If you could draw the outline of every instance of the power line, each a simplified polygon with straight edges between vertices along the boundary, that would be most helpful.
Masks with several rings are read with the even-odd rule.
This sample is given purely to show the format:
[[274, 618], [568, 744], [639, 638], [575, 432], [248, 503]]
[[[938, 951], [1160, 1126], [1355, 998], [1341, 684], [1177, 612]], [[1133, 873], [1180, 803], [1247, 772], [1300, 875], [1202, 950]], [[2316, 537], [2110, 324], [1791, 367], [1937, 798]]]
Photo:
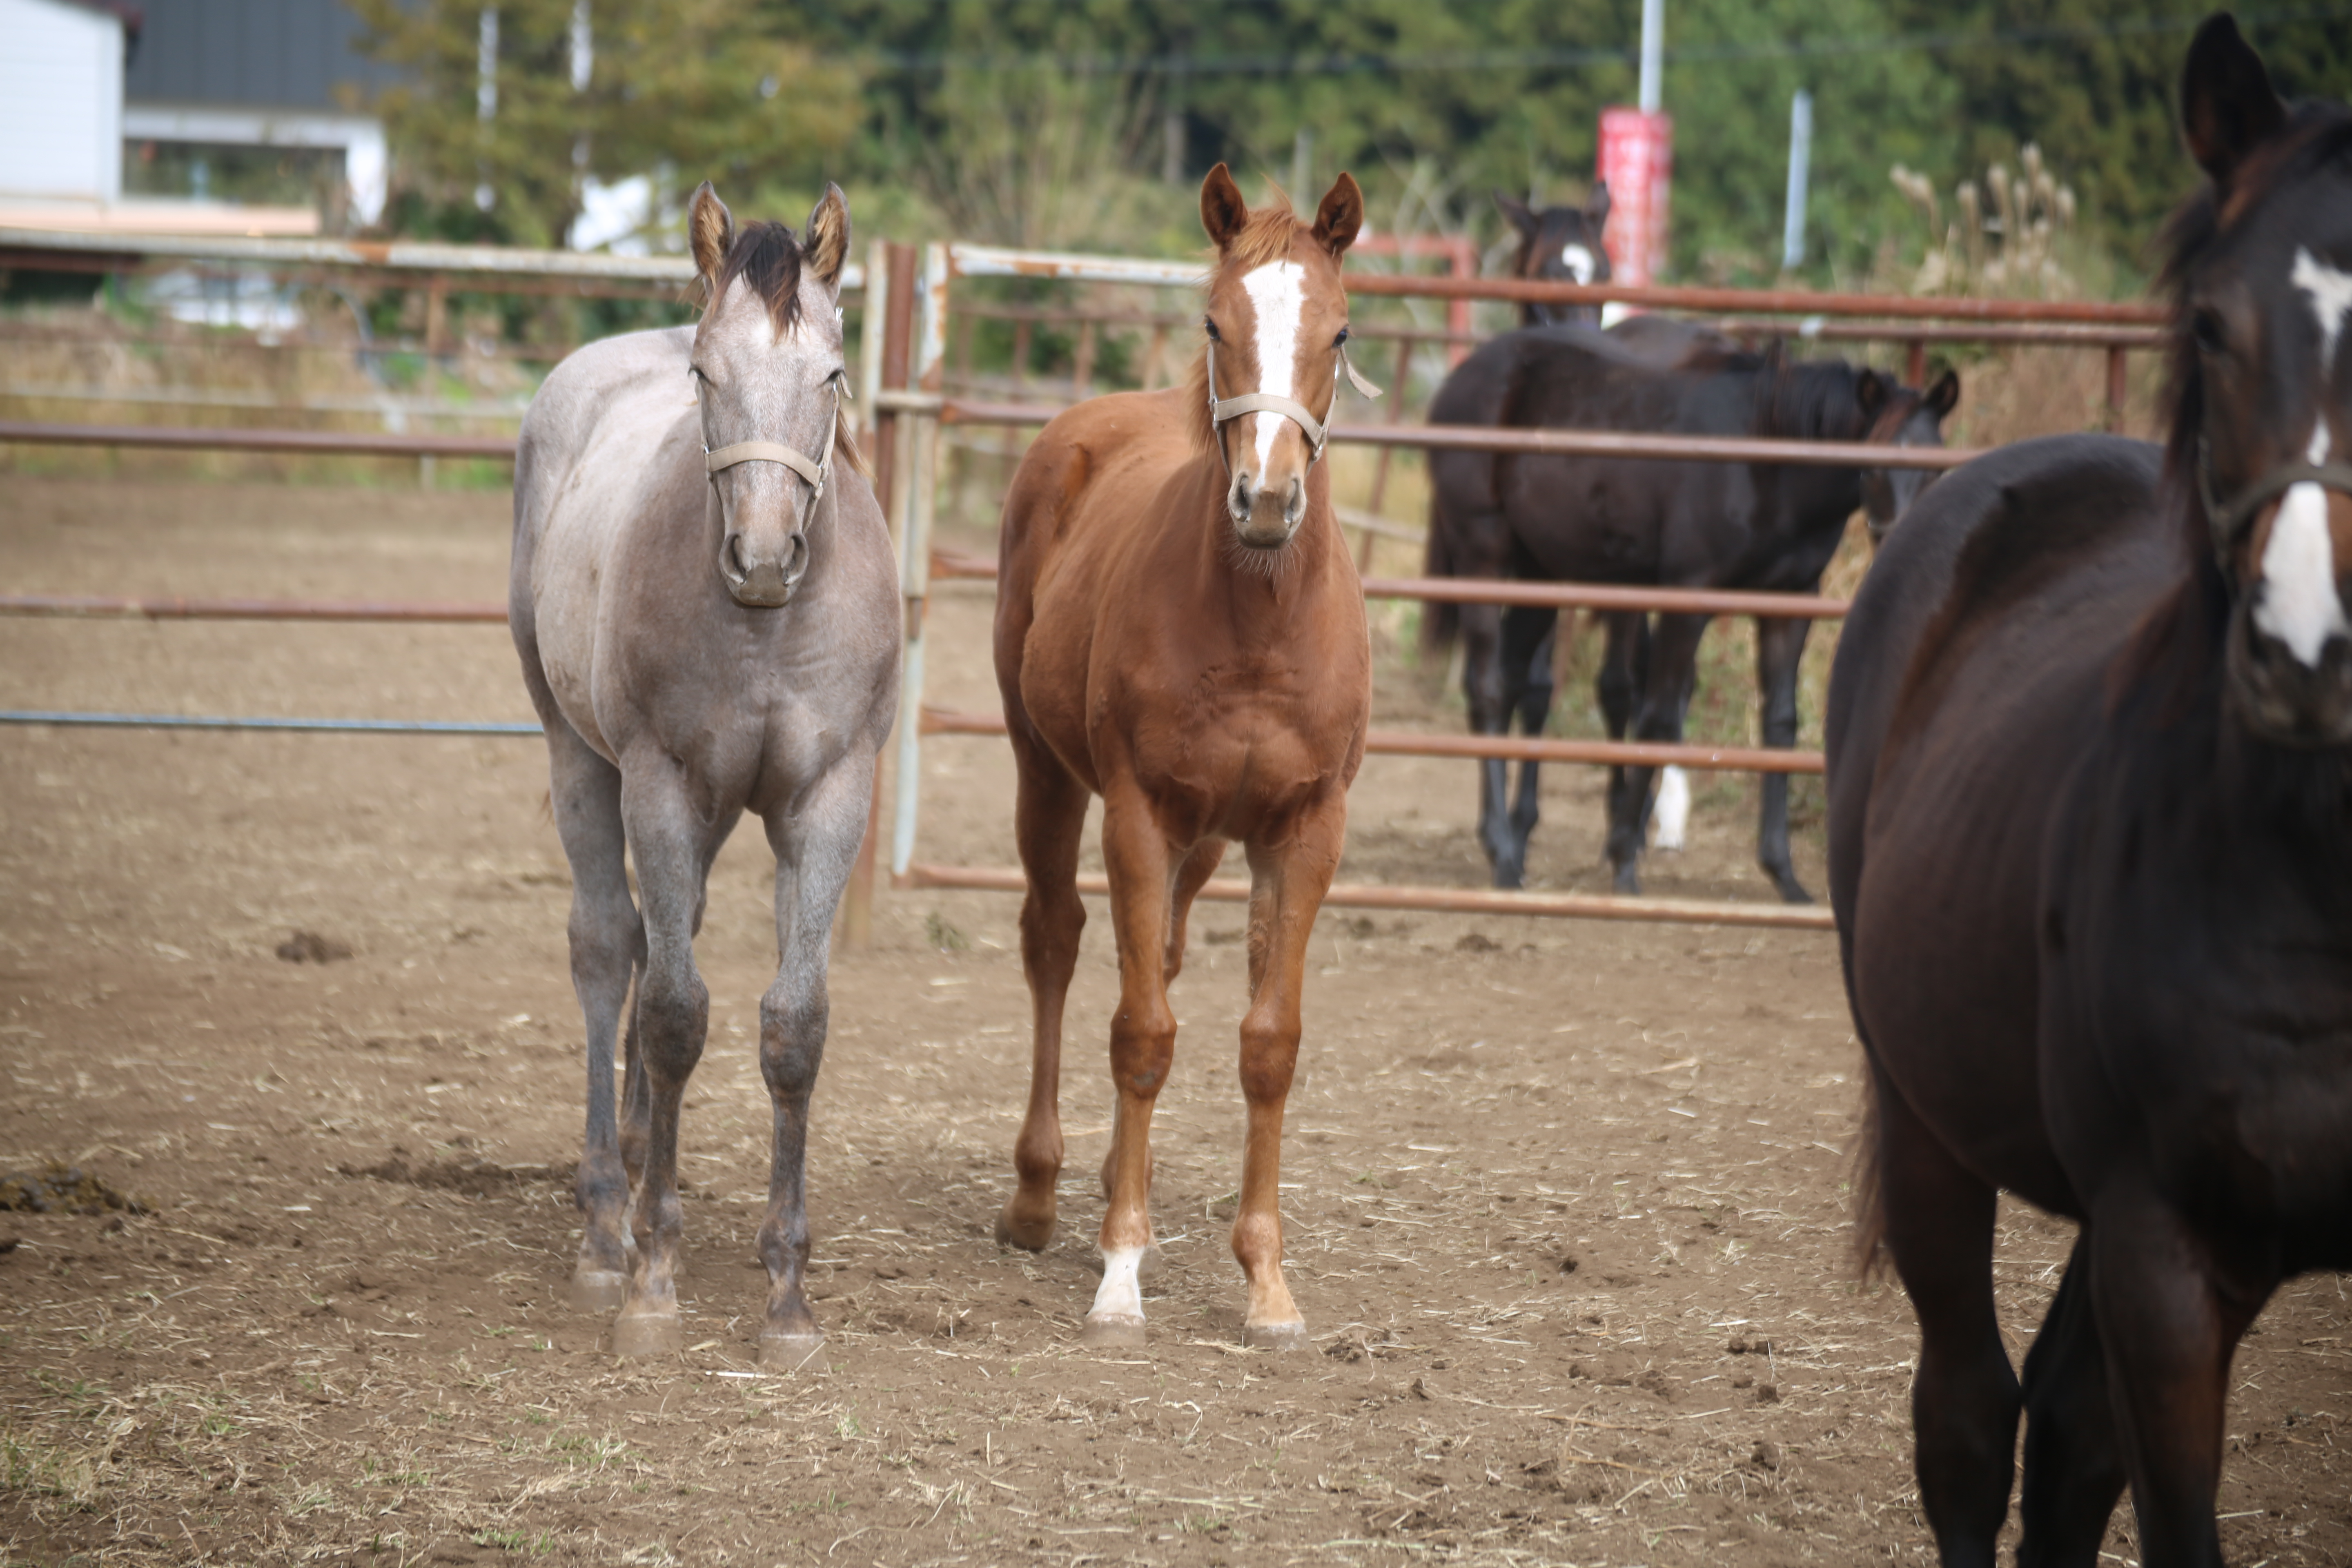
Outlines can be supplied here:
[[[914, 72], [971, 71], [986, 74], [1053, 70], [1065, 74], [1171, 77], [1285, 76], [1579, 69], [1636, 64], [1639, 51], [1633, 47], [1526, 47], [1417, 53], [1232, 54], [1180, 52], [1146, 55], [1069, 54], [971, 54], [939, 51], [860, 51], [881, 67]], [[1695, 64], [1948, 51], [1978, 47], [2191, 32], [2210, 12], [2201, 12], [2095, 24], [2058, 24], [1975, 32], [1946, 32], [1868, 39], [1830, 38], [1779, 42], [1692, 45], [1664, 50], [1667, 63]], [[2352, 16], [2352, 3], [2241, 13], [2240, 21], [2249, 26]]]

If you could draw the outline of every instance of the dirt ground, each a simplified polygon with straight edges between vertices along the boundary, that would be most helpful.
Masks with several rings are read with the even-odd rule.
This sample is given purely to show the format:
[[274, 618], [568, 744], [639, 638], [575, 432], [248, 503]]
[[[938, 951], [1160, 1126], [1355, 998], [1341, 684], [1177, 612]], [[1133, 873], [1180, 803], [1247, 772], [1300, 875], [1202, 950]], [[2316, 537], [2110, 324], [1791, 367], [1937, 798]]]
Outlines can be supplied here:
[[[688, 1350], [660, 1363], [617, 1363], [564, 1303], [583, 1086], [563, 941], [568, 890], [535, 741], [0, 730], [0, 1173], [79, 1170], [47, 1212], [0, 1212], [0, 1563], [1790, 1563], [1928, 1559], [1908, 1458], [1911, 1318], [1899, 1292], [1854, 1282], [1847, 1212], [1857, 1061], [1826, 934], [1328, 913], [1318, 932], [1285, 1177], [1291, 1278], [1317, 1348], [1287, 1358], [1238, 1349], [1242, 1286], [1226, 1247], [1243, 1122], [1232, 1067], [1244, 970], [1237, 910], [1205, 906], [1177, 1000], [1185, 1028], [1158, 1122], [1157, 1216], [1170, 1267], [1150, 1286], [1147, 1352], [1081, 1349], [1109, 1099], [1096, 1041], [1114, 996], [1106, 921], [1095, 920], [1073, 1002], [1063, 1231], [1043, 1257], [1000, 1252], [990, 1239], [1025, 1084], [1027, 1010], [1008, 897], [886, 894], [874, 951], [840, 956], [810, 1162], [824, 1364], [779, 1375], [754, 1361], [767, 1108], [753, 1058], [758, 998], [773, 964], [763, 847], [744, 833], [719, 861], [700, 956], [712, 990], [712, 1045], [687, 1103]], [[504, 500], [493, 495], [9, 479], [0, 485], [0, 579], [11, 591], [495, 597], [504, 591]], [[108, 624], [0, 621], [0, 707], [455, 718], [529, 717], [498, 628]], [[2283, 1292], [2242, 1352], [2221, 1507], [2231, 1561], [2278, 1565], [2352, 1562], [2352, 1475], [2335, 1447], [2349, 1309], [2326, 1276]], [[1465, 764], [1374, 758], [1355, 794], [1349, 879], [1480, 883]], [[996, 741], [936, 738], [926, 752], [926, 858], [1009, 865], [1010, 768]], [[1652, 868], [1655, 890], [1753, 899], [1752, 785], [1703, 791], [1691, 849]], [[1553, 772], [1532, 877], [1539, 887], [1600, 887], [1598, 777]], [[2010, 1210], [2000, 1265], [2004, 1321], [2021, 1353], [2069, 1243], [2066, 1227]], [[945, 592], [934, 622], [938, 701], [987, 702], [984, 588]], [[1383, 674], [1381, 723], [1454, 725], [1406, 672]], [[2126, 1509], [2108, 1552], [2136, 1561]], [[1821, 886], [1817, 826], [1799, 869]]]

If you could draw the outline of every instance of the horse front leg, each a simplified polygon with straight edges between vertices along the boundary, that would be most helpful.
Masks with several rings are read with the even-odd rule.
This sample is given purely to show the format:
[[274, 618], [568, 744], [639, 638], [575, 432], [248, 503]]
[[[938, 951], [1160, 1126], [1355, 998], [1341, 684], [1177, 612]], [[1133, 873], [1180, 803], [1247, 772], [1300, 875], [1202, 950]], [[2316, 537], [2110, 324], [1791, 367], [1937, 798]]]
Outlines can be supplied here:
[[1919, 1323], [1920, 1352], [1911, 1394], [1916, 1467], [1921, 1502], [1945, 1568], [1993, 1568], [1997, 1539], [2007, 1514], [2021, 1401], [1996, 1315], [1991, 1270], [1997, 1192], [1959, 1163], [1874, 1066], [1872, 1137], [1875, 1205], [1888, 1251]]
[[1033, 1006], [1033, 1061], [1028, 1105], [1013, 1152], [1016, 1184], [994, 1225], [997, 1243], [1041, 1252], [1051, 1240], [1058, 1215], [1055, 1187], [1065, 1152], [1058, 1114], [1059, 1060], [1066, 998], [1087, 917], [1076, 884], [1077, 860], [1089, 796], [1086, 788], [1016, 717], [1012, 728], [1017, 772], [1015, 834], [1027, 886], [1020, 918], [1022, 961]]
[[2094, 1204], [2090, 1228], [2093, 1296], [2138, 1530], [2141, 1562], [2150, 1568], [2219, 1568], [2222, 1562], [2213, 1506], [2221, 1466], [2231, 1363], [2239, 1341], [2276, 1283], [2273, 1278], [2231, 1278], [2218, 1256], [2216, 1239], [2200, 1231], [2158, 1194], [2135, 1186], [2105, 1194]]
[[642, 900], [647, 950], [635, 1001], [647, 1111], [645, 1168], [631, 1205], [631, 1223], [638, 1257], [614, 1331], [614, 1353], [625, 1356], [667, 1353], [682, 1343], [676, 1289], [682, 1243], [683, 1214], [677, 1189], [678, 1117], [683, 1091], [708, 1037], [709, 993], [694, 964], [691, 944], [710, 853], [733, 821], [705, 825], [698, 820], [676, 765], [664, 757], [643, 768], [623, 770], [622, 805]]
[[[1558, 610], [1516, 607], [1506, 613], [1503, 630], [1503, 663], [1508, 684], [1506, 701], [1523, 735], [1541, 737], [1555, 697], [1553, 665], [1559, 632]], [[1518, 787], [1508, 819], [1523, 870], [1533, 830], [1539, 819], [1539, 763], [1530, 760], [1521, 763]]]
[[625, 1161], [615, 1107], [614, 1050], [621, 1016], [629, 999], [633, 970], [644, 952], [644, 932], [627, 884], [619, 770], [593, 751], [551, 709], [547, 728], [551, 756], [551, 805], [572, 873], [573, 891], [568, 928], [571, 973], [585, 1026], [586, 1124], [575, 1181], [575, 1201], [583, 1217], [583, 1236], [569, 1291], [572, 1310], [601, 1314], [618, 1310], [625, 1297], [631, 1249], [626, 1223], [632, 1177]]
[[[1799, 727], [1798, 689], [1802, 654], [1811, 623], [1802, 619], [1760, 616], [1756, 624], [1762, 742], [1767, 748], [1791, 749], [1796, 743]], [[1789, 817], [1790, 774], [1777, 772], [1761, 775], [1761, 801], [1757, 854], [1759, 865], [1772, 880], [1785, 902], [1805, 904], [1814, 900], [1794, 874], [1790, 852]]]
[[1081, 1333], [1087, 1345], [1134, 1347], [1145, 1342], [1139, 1273], [1153, 1242], [1148, 1204], [1151, 1167], [1150, 1131], [1152, 1111], [1172, 1062], [1177, 1025], [1166, 997], [1165, 971], [1173, 852], [1149, 801], [1131, 784], [1120, 780], [1107, 789], [1103, 837], [1120, 974], [1120, 1001], [1111, 1026], [1110, 1055], [1116, 1102], [1105, 1214], [1098, 1237], [1105, 1273]]
[[1231, 1246], [1249, 1281], [1244, 1344], [1279, 1350], [1303, 1348], [1307, 1342], [1307, 1326], [1286, 1284], [1279, 1194], [1283, 1120], [1302, 1034], [1301, 1003], [1307, 947], [1316, 918], [1341, 856], [1345, 826], [1345, 793], [1336, 790], [1304, 814], [1288, 841], [1250, 847], [1254, 884], [1250, 946], [1253, 961], [1252, 1001], [1240, 1026], [1240, 1079], [1248, 1110], [1239, 1206], [1232, 1233]]
[[[1473, 734], [1500, 737], [1508, 732], [1511, 711], [1507, 694], [1503, 643], [1503, 612], [1494, 605], [1464, 605], [1460, 623], [1465, 658], [1463, 680], [1470, 730]], [[1480, 759], [1480, 793], [1477, 837], [1490, 864], [1493, 885], [1499, 889], [1518, 889], [1524, 882], [1524, 844], [1511, 830], [1507, 764], [1498, 758]]]
[[833, 924], [864, 834], [876, 765], [872, 753], [845, 758], [797, 810], [778, 810], [766, 818], [767, 837], [777, 857], [775, 911], [780, 968], [761, 1003], [760, 1059], [772, 1110], [771, 1186], [756, 1245], [771, 1282], [760, 1342], [762, 1362], [769, 1365], [802, 1366], [821, 1349], [824, 1336], [804, 1297], [804, 1274], [810, 1249], [805, 1177], [809, 1100], [822, 1064], [829, 1021], [828, 960]]

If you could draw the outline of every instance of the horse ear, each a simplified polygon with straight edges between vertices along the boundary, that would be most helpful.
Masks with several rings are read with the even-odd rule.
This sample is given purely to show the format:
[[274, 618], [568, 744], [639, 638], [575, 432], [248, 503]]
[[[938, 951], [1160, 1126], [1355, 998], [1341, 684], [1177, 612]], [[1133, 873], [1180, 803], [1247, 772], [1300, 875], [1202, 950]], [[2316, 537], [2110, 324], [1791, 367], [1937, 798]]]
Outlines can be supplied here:
[[1226, 163], [1220, 162], [1206, 175], [1200, 196], [1202, 225], [1210, 238], [1223, 251], [1242, 230], [1248, 219], [1248, 206]]
[[1606, 181], [1598, 181], [1588, 198], [1584, 210], [1587, 226], [1597, 235], [1604, 226], [1612, 206], [1612, 197]]
[[1531, 239], [1538, 228], [1538, 219], [1528, 205], [1505, 193], [1498, 191], [1494, 194], [1494, 200], [1498, 209], [1523, 238]]
[[2225, 186], [2252, 150], [2280, 132], [2287, 113], [2259, 56], [2246, 44], [2231, 15], [2224, 12], [2207, 19], [2192, 40], [2182, 74], [2181, 108], [2184, 140], [2192, 156], [2219, 186]]
[[721, 268], [734, 242], [735, 230], [730, 213], [708, 179], [700, 184], [690, 201], [688, 225], [690, 250], [699, 275], [715, 305], [715, 292]]
[[821, 284], [837, 291], [840, 277], [850, 247], [851, 226], [845, 197], [837, 185], [828, 181], [825, 192], [808, 219], [803, 252], [804, 263]]
[[1949, 415], [1957, 405], [1960, 391], [1960, 382], [1955, 371], [1948, 369], [1930, 386], [1923, 397], [1923, 405], [1936, 416], [1938, 421]]
[[1363, 224], [1364, 200], [1360, 187], [1349, 173], [1342, 172], [1318, 205], [1311, 237], [1337, 259], [1354, 242]]

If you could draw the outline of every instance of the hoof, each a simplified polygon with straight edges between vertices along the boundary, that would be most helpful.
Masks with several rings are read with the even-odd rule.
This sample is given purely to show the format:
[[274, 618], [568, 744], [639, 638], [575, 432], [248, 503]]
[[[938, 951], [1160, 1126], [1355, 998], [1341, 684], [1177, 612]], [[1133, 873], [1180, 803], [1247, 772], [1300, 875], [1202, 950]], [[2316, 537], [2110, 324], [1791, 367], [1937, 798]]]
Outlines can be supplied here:
[[824, 1372], [829, 1370], [826, 1342], [821, 1334], [762, 1335], [760, 1343], [760, 1362], [763, 1367], [778, 1371]]
[[1310, 1344], [1303, 1321], [1295, 1321], [1264, 1324], [1245, 1324], [1243, 1332], [1243, 1343], [1247, 1348], [1280, 1352], [1304, 1350]]
[[573, 1312], [607, 1316], [618, 1311], [625, 1302], [626, 1277], [623, 1272], [609, 1270], [577, 1269], [572, 1279], [569, 1292], [569, 1305]]
[[995, 1238], [999, 1245], [1017, 1247], [1033, 1252], [1042, 1252], [1051, 1241], [1055, 1226], [1055, 1218], [1050, 1214], [1042, 1218], [1016, 1214], [1010, 1204], [996, 1219]]
[[1110, 1315], [1097, 1316], [1090, 1314], [1084, 1321], [1081, 1333], [1081, 1344], [1094, 1348], [1140, 1349], [1147, 1343], [1144, 1320], [1139, 1316]]
[[625, 1315], [616, 1320], [613, 1331], [613, 1354], [623, 1357], [643, 1357], [673, 1354], [683, 1348], [683, 1334], [677, 1317], [648, 1314]]

